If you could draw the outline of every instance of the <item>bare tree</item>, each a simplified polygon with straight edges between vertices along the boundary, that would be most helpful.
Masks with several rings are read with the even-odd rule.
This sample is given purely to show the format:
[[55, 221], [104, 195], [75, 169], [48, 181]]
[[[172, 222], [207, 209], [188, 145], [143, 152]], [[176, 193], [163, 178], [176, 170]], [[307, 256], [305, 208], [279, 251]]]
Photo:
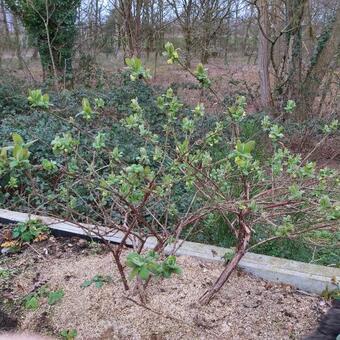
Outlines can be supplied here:
[[184, 36], [185, 46], [185, 61], [186, 67], [190, 68], [191, 62], [191, 57], [193, 44], [194, 34], [194, 28], [199, 18], [200, 13], [198, 3], [194, 0], [183, 0], [179, 1], [175, 0], [168, 0], [169, 5], [173, 10], [179, 24], [182, 30]]
[[200, 59], [203, 64], [207, 63], [210, 55], [210, 47], [222, 25], [225, 19], [231, 16], [232, 10], [231, 12], [233, 0], [224, 1], [218, 0], [200, 0], [198, 4], [199, 12], [198, 35], [197, 39], [199, 40], [200, 44], [201, 54]]
[[123, 20], [124, 34], [124, 55], [131, 57], [131, 56], [135, 55], [140, 57], [142, 52], [142, 28], [141, 26], [142, 20], [143, 7], [146, 1], [142, 0], [119, 0], [118, 9], [121, 16]]

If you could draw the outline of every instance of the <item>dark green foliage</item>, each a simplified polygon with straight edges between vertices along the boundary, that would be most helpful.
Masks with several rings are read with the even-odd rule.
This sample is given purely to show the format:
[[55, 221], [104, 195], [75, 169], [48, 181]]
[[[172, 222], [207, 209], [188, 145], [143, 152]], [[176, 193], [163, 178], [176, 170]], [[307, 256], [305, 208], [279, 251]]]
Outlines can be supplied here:
[[[278, 239], [268, 242], [253, 249], [252, 252], [272, 256], [305, 262], [309, 262], [322, 265], [330, 265], [340, 267], [340, 250], [339, 246], [340, 238], [340, 234], [338, 231], [335, 235], [327, 231], [316, 231], [305, 235], [291, 239]], [[235, 244], [235, 238], [227, 224], [221, 217], [213, 215], [209, 215], [204, 222], [204, 227], [200, 228], [200, 232], [196, 234], [194, 233], [191, 235], [190, 240], [207, 244], [212, 244], [223, 247], [230, 248]], [[254, 236], [251, 241], [250, 246], [255, 244], [260, 241], [269, 237], [269, 233], [259, 226], [255, 226], [255, 231]]]
[[[269, 242], [254, 249], [254, 252], [262, 254], [306, 262], [310, 262], [321, 265], [330, 265], [340, 267], [340, 250], [338, 246], [340, 238], [338, 236], [337, 241], [332, 241], [328, 243], [317, 245], [310, 242], [303, 237], [299, 238], [291, 239], [281, 239]], [[313, 240], [313, 236], [311, 235], [311, 240]]]
[[51, 155], [51, 150], [45, 146], [50, 145], [50, 144], [56, 134], [67, 130], [67, 126], [59, 119], [50, 115], [48, 115], [43, 111], [27, 111], [26, 114], [18, 115], [8, 115], [2, 122], [0, 134], [0, 139], [2, 143], [10, 142], [12, 133], [17, 133], [23, 137], [25, 141], [30, 141], [38, 139], [40, 143], [34, 143], [30, 149], [33, 153], [32, 155], [33, 159], [37, 159], [40, 157], [47, 157]]
[[190, 237], [190, 240], [193, 241], [207, 244], [211, 244], [219, 246], [228, 248], [233, 246], [236, 240], [235, 236], [231, 233], [230, 229], [221, 217], [216, 215], [211, 214], [206, 217], [203, 223], [203, 228], [198, 228], [199, 232], [197, 233], [193, 232]]
[[2, 79], [1, 77], [0, 82], [0, 121], [8, 115], [22, 114], [29, 109], [26, 96], [23, 93], [22, 84], [18, 81], [12, 78], [10, 83], [8, 79]]
[[[69, 132], [80, 138], [79, 151], [85, 159], [91, 160], [92, 155], [88, 151], [88, 146], [92, 145], [95, 135], [100, 131], [107, 134], [106, 146], [111, 149], [117, 146], [124, 153], [126, 162], [133, 162], [139, 153], [140, 138], [119, 124], [119, 120], [131, 113], [130, 102], [132, 98], [138, 97], [155, 128], [161, 129], [162, 118], [154, 103], [155, 99], [151, 88], [140, 82], [134, 83], [123, 81], [123, 86], [106, 90], [78, 89], [74, 91], [64, 91], [59, 94], [50, 92], [50, 100], [54, 110], [48, 113], [36, 108], [29, 108], [21, 114], [9, 114], [3, 119], [0, 131], [1, 146], [12, 145], [11, 137], [13, 133], [19, 134], [26, 141], [38, 140], [30, 146], [31, 156], [30, 160], [33, 165], [40, 165], [44, 160], [62, 162], [62, 158], [53, 153], [51, 143], [56, 135], [60, 136], [64, 133]], [[9, 176], [0, 178], [0, 202], [8, 207], [13, 209], [26, 206], [25, 197], [32, 194], [32, 189], [23, 171], [18, 169], [17, 174], [20, 195], [14, 195], [4, 189], [10, 180]], [[93, 107], [96, 98], [101, 98], [105, 103], [105, 107], [90, 124], [90, 134], [82, 132], [89, 123], [82, 119], [78, 120], [75, 126], [72, 121], [81, 110], [81, 102], [86, 96]], [[44, 174], [40, 173], [36, 183], [48, 198], [52, 199], [52, 187], [56, 184], [54, 176], [55, 171], [46, 171]], [[35, 206], [42, 204], [44, 200], [43, 197], [32, 196], [30, 203]], [[79, 186], [77, 190], [83, 199], [90, 201], [93, 199]], [[78, 198], [74, 200], [75, 207], [81, 211], [85, 209], [82, 199]], [[98, 162], [102, 162], [103, 166], [108, 161], [107, 155], [103, 155], [103, 159], [98, 158]], [[47, 210], [59, 210], [56, 206], [47, 206]]]

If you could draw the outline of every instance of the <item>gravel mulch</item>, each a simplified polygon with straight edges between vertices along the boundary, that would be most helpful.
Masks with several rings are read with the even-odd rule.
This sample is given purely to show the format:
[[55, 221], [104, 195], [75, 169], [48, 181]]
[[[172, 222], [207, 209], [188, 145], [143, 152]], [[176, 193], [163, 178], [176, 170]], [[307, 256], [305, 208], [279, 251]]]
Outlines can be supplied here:
[[[44, 245], [34, 245], [35, 249], [29, 248], [22, 253], [13, 257], [8, 257], [7, 266], [19, 272], [12, 280], [6, 294], [10, 294], [18, 299], [23, 297], [41, 284], [46, 284], [50, 290], [63, 289], [64, 297], [52, 307], [42, 298], [38, 310], [21, 310], [18, 320], [17, 330], [33, 331], [42, 334], [56, 336], [64, 329], [76, 329], [78, 334], [77, 339], [233, 339], [299, 339], [315, 327], [321, 314], [327, 310], [327, 305], [317, 297], [301, 294], [289, 286], [270, 283], [254, 277], [240, 271], [235, 272], [214, 300], [207, 306], [201, 306], [197, 303], [199, 296], [215, 281], [222, 269], [222, 264], [206, 262], [191, 257], [179, 257], [178, 261], [183, 270], [182, 274], [163, 280], [152, 280], [147, 291], [148, 301], [146, 308], [138, 303], [138, 297], [124, 291], [110, 253], [89, 249], [85, 241], [67, 241], [60, 245], [60, 241], [53, 238]], [[80, 288], [83, 282], [97, 275], [111, 275], [112, 281], [99, 288], [93, 284], [85, 288]], [[49, 255], [37, 256], [45, 252]]]

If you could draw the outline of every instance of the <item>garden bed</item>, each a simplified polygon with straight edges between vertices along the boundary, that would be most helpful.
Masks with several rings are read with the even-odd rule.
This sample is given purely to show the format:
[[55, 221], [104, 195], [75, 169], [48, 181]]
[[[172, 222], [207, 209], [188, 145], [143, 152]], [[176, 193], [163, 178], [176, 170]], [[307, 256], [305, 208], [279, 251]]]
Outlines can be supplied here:
[[[180, 256], [178, 261], [183, 270], [182, 274], [166, 280], [152, 281], [148, 290], [148, 302], [145, 308], [138, 304], [138, 297], [124, 292], [110, 253], [106, 252], [100, 244], [88, 242], [78, 238], [52, 237], [49, 240], [33, 244], [20, 253], [9, 256], [1, 256], [1, 267], [8, 269], [11, 274], [1, 286], [2, 304], [1, 309], [13, 319], [13, 328], [57, 336], [62, 330], [73, 329], [77, 330], [77, 339], [206, 339], [226, 338], [231, 339], [297, 339], [314, 328], [320, 315], [327, 309], [327, 305], [317, 297], [299, 293], [289, 286], [269, 283], [239, 271], [235, 272], [229, 281], [209, 306], [203, 307], [197, 303], [198, 298], [220, 273], [222, 265], [185, 256]], [[61, 300], [52, 305], [47, 304], [46, 298], [39, 298], [39, 307], [35, 310], [28, 310], [22, 307], [21, 301], [28, 294], [38, 290], [44, 285], [51, 290], [63, 290], [64, 294]], [[93, 279], [97, 275], [110, 276], [110, 282], [105, 283], [99, 288], [94, 284], [81, 288], [84, 281]]]
[[[332, 291], [337, 288], [337, 283], [340, 278], [340, 268], [329, 267], [311, 264], [248, 252], [239, 263], [239, 267], [245, 271], [263, 279], [275, 282], [283, 283], [291, 285], [300, 290], [321, 295], [326, 290]], [[105, 240], [115, 244], [119, 244], [124, 236], [121, 232], [113, 230], [108, 230], [100, 226], [85, 224], [80, 225], [47, 216], [35, 215], [14, 211], [0, 209], [0, 223], [9, 223], [26, 222], [33, 218], [41, 221], [48, 226], [53, 235], [58, 236], [76, 236], [96, 241]], [[224, 263], [224, 255], [233, 249], [180, 240], [181, 245], [177, 250], [175, 254], [196, 257], [202, 260], [216, 261]], [[156, 245], [156, 240], [151, 237], [146, 241], [145, 246], [148, 249], [153, 249]], [[165, 249], [165, 253], [170, 255], [174, 245], [169, 244]], [[126, 244], [131, 245], [131, 241], [128, 237]], [[103, 236], [98, 238], [98, 232]]]

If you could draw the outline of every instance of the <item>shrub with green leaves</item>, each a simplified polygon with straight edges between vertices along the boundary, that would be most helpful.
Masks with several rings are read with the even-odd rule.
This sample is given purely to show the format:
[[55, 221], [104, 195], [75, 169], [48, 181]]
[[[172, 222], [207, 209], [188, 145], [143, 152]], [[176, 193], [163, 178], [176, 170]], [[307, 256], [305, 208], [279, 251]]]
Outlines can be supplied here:
[[197, 66], [195, 71], [194, 74], [200, 83], [202, 87], [206, 87], [206, 88], [210, 87], [211, 83], [207, 73], [207, 69], [204, 68], [203, 64], [199, 63]]
[[22, 175], [30, 168], [30, 161], [29, 163], [30, 153], [29, 148], [35, 141], [25, 143], [22, 137], [16, 133], [12, 133], [12, 145], [0, 147], [0, 190], [3, 188], [9, 190], [16, 190], [19, 186], [22, 179]]
[[93, 111], [93, 110], [88, 99], [89, 98], [83, 98], [82, 103], [82, 111], [78, 114], [80, 115], [86, 120], [91, 120], [93, 119], [95, 115], [95, 111]]
[[5, 174], [6, 171], [18, 168], [24, 168], [29, 165], [29, 156], [30, 158], [29, 146], [33, 143], [25, 143], [22, 137], [16, 133], [12, 134], [13, 145], [0, 148], [0, 174]]
[[[257, 157], [259, 147], [254, 138], [243, 131], [242, 124], [246, 118], [246, 102], [244, 97], [237, 97], [233, 105], [226, 107], [224, 117], [198, 132], [200, 126], [204, 125], [205, 111], [200, 103], [192, 110], [183, 111], [183, 105], [170, 87], [155, 100], [154, 106], [162, 116], [161, 130], [149, 122], [146, 113], [150, 106], [141, 104], [138, 95], [131, 98], [130, 108], [117, 125], [117, 131], [131, 139], [126, 142], [134, 144], [134, 153], [125, 151], [122, 145], [111, 143], [104, 130], [99, 128], [93, 133], [92, 125], [98, 118], [84, 122], [81, 116], [72, 117], [68, 131], [52, 140], [51, 146], [57, 159], [55, 170], [57, 179], [49, 189], [47, 198], [35, 181], [32, 182], [32, 191], [41, 197], [41, 206], [48, 206], [48, 200], [53, 201], [53, 206], [65, 220], [78, 223], [83, 221], [94, 224], [101, 224], [105, 229], [96, 230], [97, 236], [104, 238], [108, 230], [122, 233], [122, 241], [119, 245], [110, 247], [125, 289], [129, 291], [131, 283], [127, 278], [124, 262], [131, 268], [131, 276], [140, 291], [144, 290], [153, 277], [168, 277], [180, 271], [174, 256], [181, 243], [180, 238], [194, 233], [199, 234], [209, 216], [215, 215], [224, 221], [233, 237], [235, 252], [216, 282], [200, 299], [201, 303], [208, 303], [223, 285], [248, 249], [265, 244], [269, 240], [291, 238], [318, 230], [331, 231], [338, 227], [339, 213], [339, 180], [336, 171], [318, 167], [307, 158], [293, 152], [284, 145], [284, 128], [277, 122], [265, 117], [262, 124], [264, 132], [268, 134], [268, 153], [261, 158]], [[149, 76], [139, 60], [133, 58], [127, 61], [131, 81], [147, 79]], [[211, 90], [207, 71], [199, 64], [194, 75], [206, 92]], [[31, 178], [38, 178], [42, 168], [32, 165], [24, 169]], [[266, 238], [252, 243], [256, 236], [254, 227], [260, 225]], [[153, 252], [145, 253], [145, 246], [152, 238]], [[132, 247], [133, 251], [125, 257], [126, 246]], [[162, 261], [165, 247], [169, 256]], [[167, 57], [175, 51], [168, 46]], [[293, 110], [293, 103], [287, 103], [288, 110]], [[182, 65], [178, 54], [178, 64]]]
[[144, 68], [144, 67], [140, 58], [135, 57], [131, 57], [133, 58], [127, 58], [126, 57], [125, 62], [129, 69], [130, 73], [130, 78], [133, 82], [134, 81], [138, 79], [142, 79], [146, 80], [151, 78], [151, 75], [149, 70]]
[[53, 104], [50, 104], [49, 100], [49, 96], [47, 93], [43, 95], [41, 89], [37, 89], [35, 90], [30, 90], [29, 93], [28, 100], [31, 107], [35, 107], [40, 108], [47, 109]]
[[163, 53], [163, 55], [167, 58], [167, 62], [168, 64], [172, 64], [178, 62], [179, 60], [179, 56], [178, 49], [175, 49], [173, 44], [169, 42], [168, 41], [165, 45], [165, 50]]
[[166, 259], [160, 262], [156, 260], [160, 259], [158, 255], [155, 251], [149, 251], [146, 255], [142, 255], [136, 252], [132, 252], [128, 254], [126, 262], [127, 266], [131, 268], [130, 279], [137, 277], [137, 276], [144, 281], [146, 281], [152, 276], [168, 278], [173, 274], [181, 274], [181, 269], [176, 263], [176, 257], [172, 255], [167, 257]]
[[17, 239], [21, 242], [31, 242], [40, 236], [44, 234], [48, 234], [50, 231], [48, 227], [41, 222], [42, 221], [32, 219], [26, 222], [19, 223], [18, 225], [14, 227], [12, 234], [13, 239]]

